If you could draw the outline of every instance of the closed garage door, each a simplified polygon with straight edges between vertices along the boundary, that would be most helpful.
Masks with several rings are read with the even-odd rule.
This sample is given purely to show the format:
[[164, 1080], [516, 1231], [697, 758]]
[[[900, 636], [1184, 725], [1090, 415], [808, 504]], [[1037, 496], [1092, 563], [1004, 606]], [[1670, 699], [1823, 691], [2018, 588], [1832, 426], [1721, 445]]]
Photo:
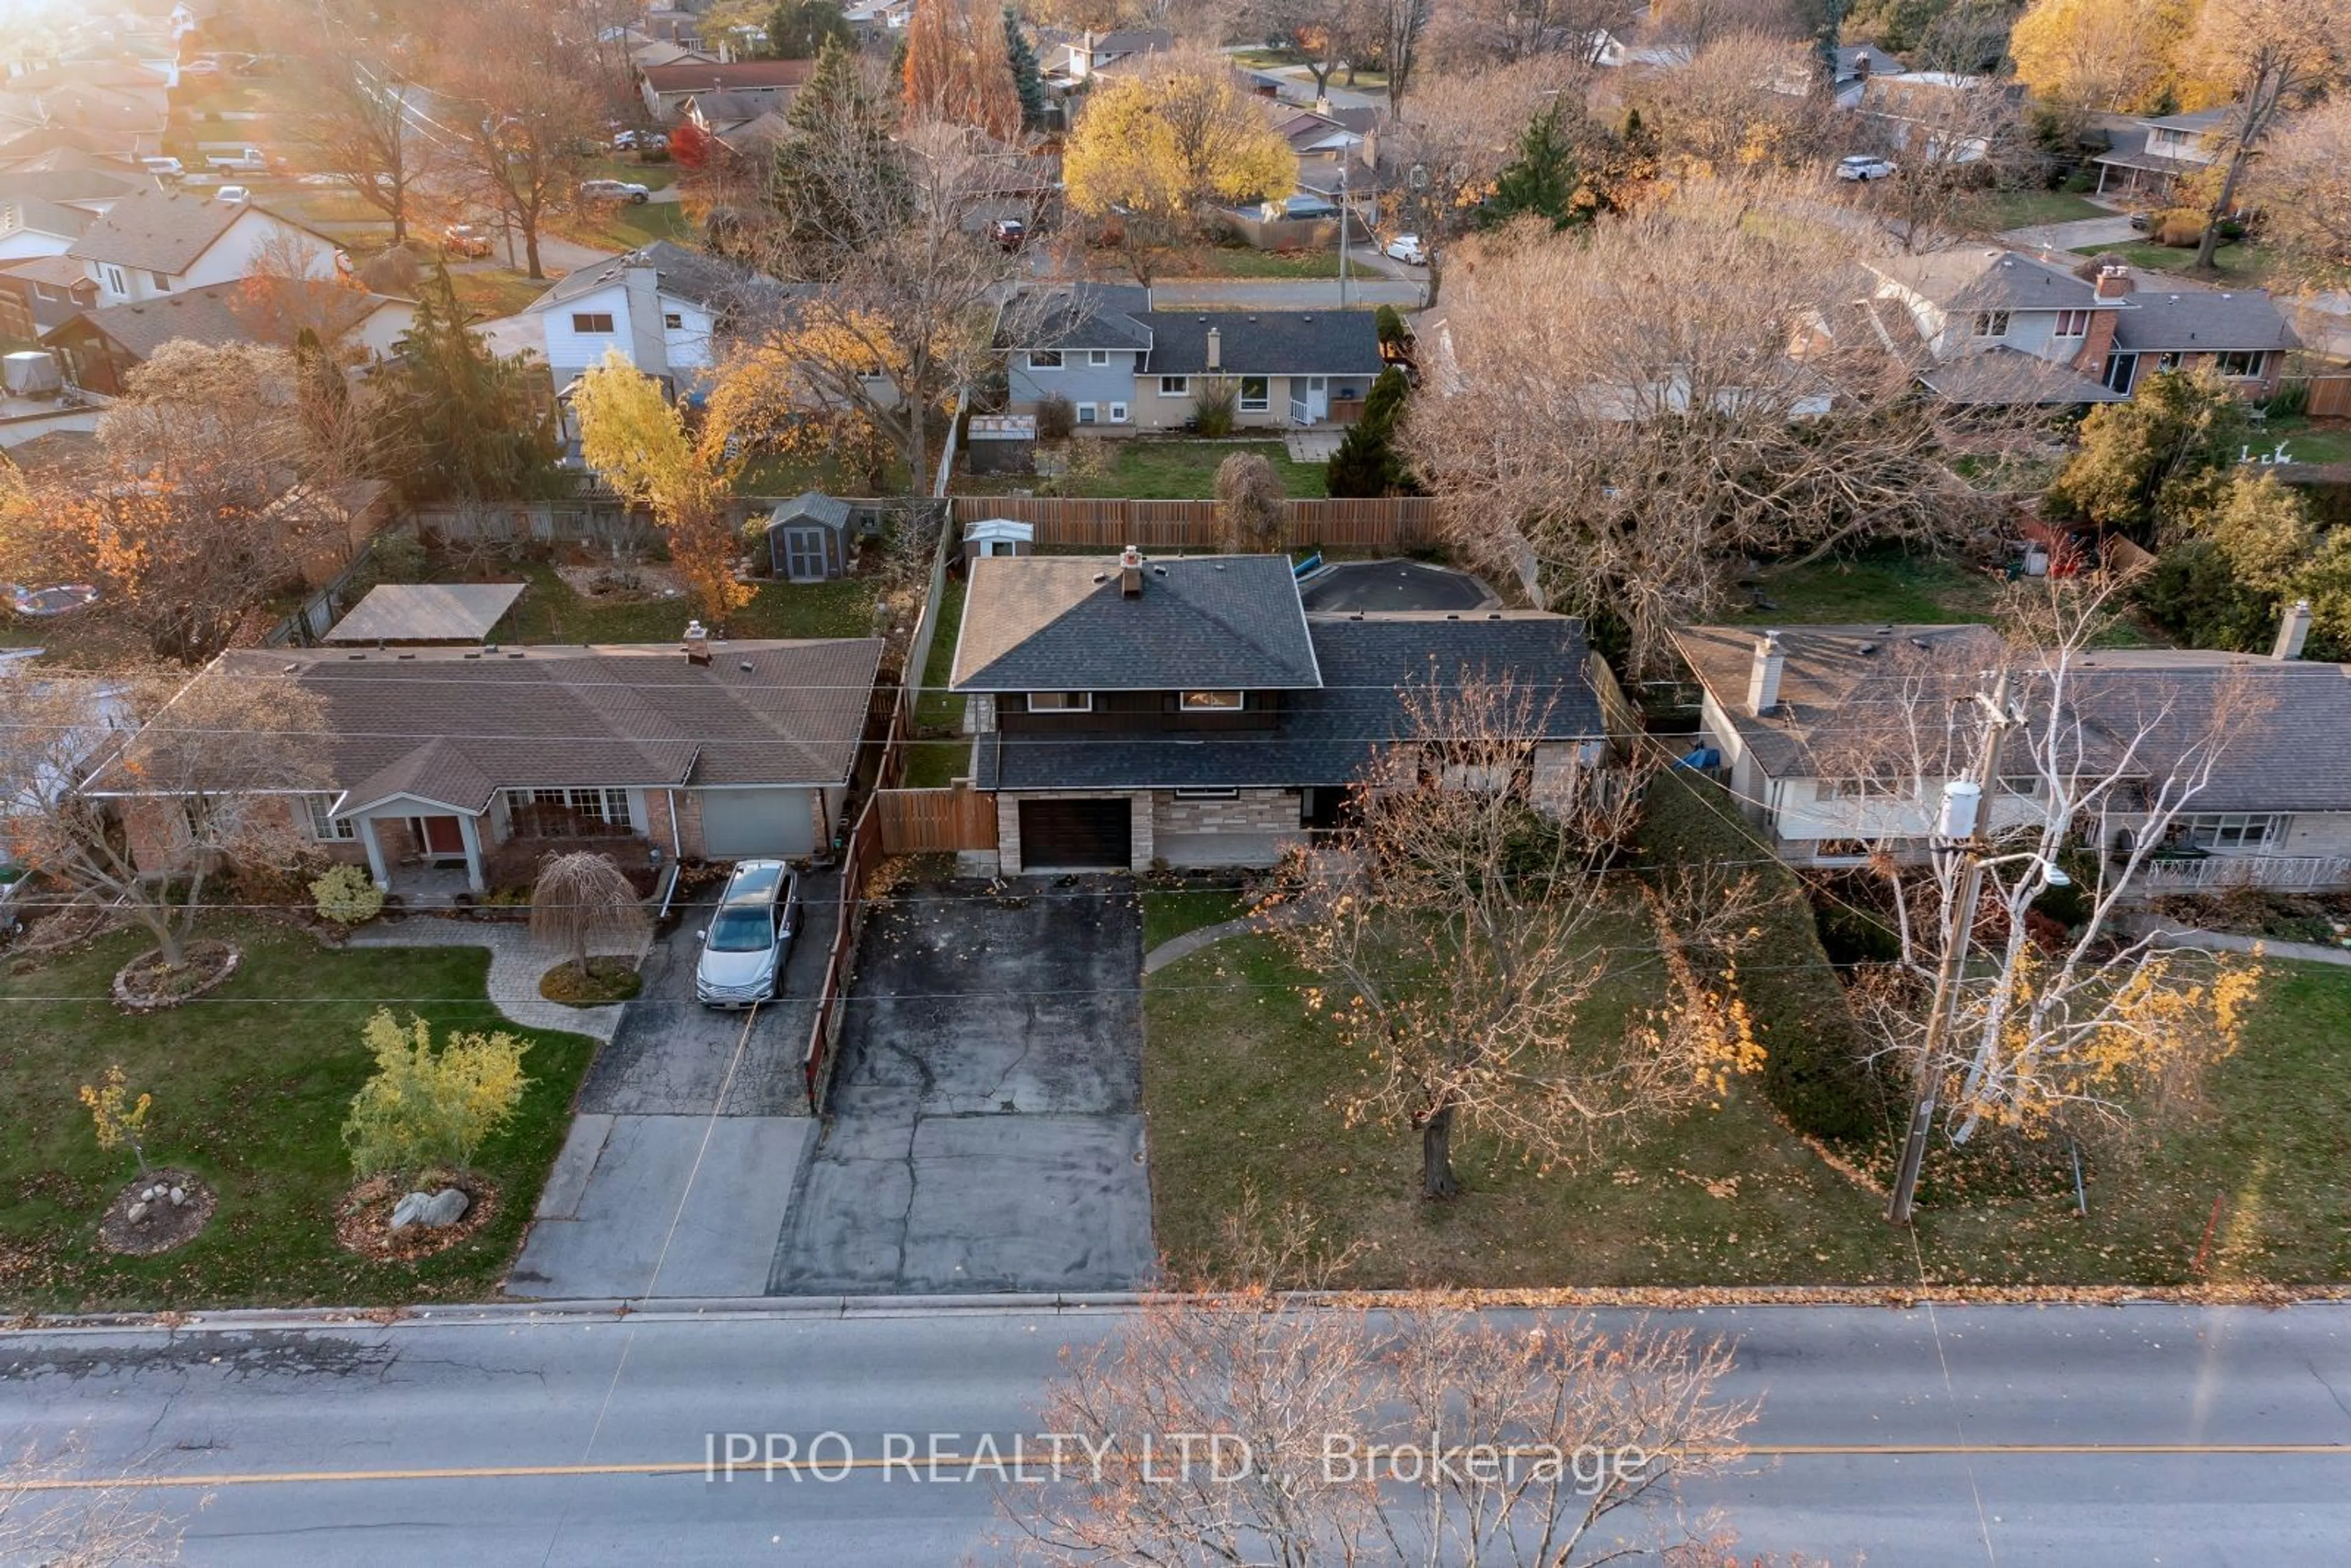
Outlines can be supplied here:
[[1019, 805], [1021, 862], [1025, 868], [1123, 869], [1130, 865], [1130, 801], [1123, 798], [1102, 800], [1023, 800]]
[[710, 859], [730, 860], [758, 856], [793, 856], [809, 854], [814, 851], [814, 825], [808, 790], [785, 789], [731, 789], [701, 791], [704, 854]]

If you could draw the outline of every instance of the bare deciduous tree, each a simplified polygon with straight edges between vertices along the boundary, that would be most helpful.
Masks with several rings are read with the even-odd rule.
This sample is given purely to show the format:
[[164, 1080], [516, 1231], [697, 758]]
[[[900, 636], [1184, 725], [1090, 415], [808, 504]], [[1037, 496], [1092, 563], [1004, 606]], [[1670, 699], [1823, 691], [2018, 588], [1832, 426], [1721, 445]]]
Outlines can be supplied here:
[[2351, 99], [2337, 95], [2282, 128], [2252, 172], [2249, 195], [2267, 214], [2264, 241], [2299, 279], [2316, 287], [2338, 287], [2351, 268]]
[[314, 34], [293, 29], [305, 41], [299, 50], [301, 94], [288, 130], [309, 149], [310, 162], [385, 216], [395, 246], [406, 244], [417, 191], [438, 174], [446, 133], [426, 122], [425, 90], [413, 78], [393, 47], [371, 47], [330, 27]]
[[2252, 162], [2281, 120], [2342, 80], [2351, 43], [2351, 16], [2338, 0], [2209, 0], [2189, 48], [2204, 75], [2221, 85], [2229, 97], [2229, 113], [2221, 131], [2226, 171], [2214, 192], [2195, 263], [2199, 268], [2210, 269], [2220, 239], [2220, 221], [2235, 210], [2238, 189]]
[[540, 869], [533, 889], [529, 925], [534, 942], [569, 955], [581, 978], [588, 977], [591, 946], [633, 942], [643, 932], [646, 924], [643, 907], [627, 877], [609, 855], [581, 850], [549, 857]]
[[290, 867], [307, 849], [286, 796], [327, 787], [319, 747], [325, 722], [320, 700], [288, 679], [215, 668], [190, 681], [181, 673], [0, 681], [0, 799], [13, 809], [17, 857], [76, 894], [120, 909], [153, 936], [163, 965], [177, 966], [219, 873], [234, 865]]
[[[76, 1449], [45, 1458], [37, 1446], [28, 1445], [0, 1468], [0, 1561], [42, 1564], [42, 1568], [118, 1568], [121, 1564], [162, 1565], [179, 1561], [183, 1530], [165, 1515], [141, 1504], [134, 1486], [89, 1485], [76, 1472]], [[46, 1490], [48, 1482], [72, 1480], [72, 1490]]]
[[1871, 210], [1905, 251], [1925, 254], [1953, 243], [1960, 229], [1962, 214], [1969, 202], [1990, 188], [2032, 183], [2042, 169], [2042, 157], [2010, 97], [2004, 78], [1959, 71], [1957, 61], [1938, 55], [1930, 47], [1916, 63], [1917, 69], [1941, 71], [1952, 78], [1949, 84], [1911, 92], [1905, 101], [1899, 120], [1875, 120], [1882, 149], [1896, 166], [1894, 176], [1867, 183], [1863, 191]]
[[1686, 175], [1732, 177], [1758, 169], [1790, 168], [1817, 162], [1831, 131], [1821, 99], [1805, 92], [1782, 90], [1806, 80], [1811, 66], [1806, 47], [1782, 34], [1747, 27], [1713, 33], [1684, 66], [1646, 74], [1623, 89], [1659, 138], [1661, 161]]
[[[1021, 1557], [1061, 1568], [1113, 1563], [1256, 1563], [1295, 1568], [1372, 1561], [1509, 1563], [1570, 1568], [1636, 1554], [1721, 1553], [1731, 1537], [1711, 1515], [1687, 1520], [1674, 1507], [1681, 1480], [1732, 1464], [1759, 1406], [1719, 1393], [1733, 1359], [1728, 1344], [1639, 1323], [1611, 1334], [1583, 1317], [1512, 1323], [1439, 1301], [1377, 1315], [1286, 1299], [1260, 1279], [1218, 1293], [1153, 1300], [1127, 1319], [1116, 1339], [1076, 1359], [1046, 1396], [1046, 1426], [1070, 1436], [1058, 1463], [998, 1491], [999, 1506], [1023, 1538]], [[1169, 1434], [1200, 1435], [1180, 1461], [1166, 1448]]]
[[1483, 249], [1445, 325], [1449, 361], [1405, 416], [1404, 448], [1466, 547], [1501, 568], [1531, 549], [1552, 605], [1623, 622], [1636, 673], [1659, 667], [1667, 625], [1712, 610], [1742, 559], [1809, 557], [1866, 539], [1941, 538], [1992, 514], [2002, 498], [1970, 487], [1945, 465], [1947, 409], [1912, 395], [1912, 372], [1863, 315], [1852, 273], [1866, 242], [1812, 214], [1826, 196], [1789, 180], [1686, 183], [1670, 201], [1601, 223], [1583, 235], [1549, 236]]
[[457, 138], [455, 152], [472, 185], [521, 235], [528, 277], [544, 277], [539, 240], [547, 220], [569, 200], [584, 164], [582, 147], [591, 144], [598, 128], [598, 105], [574, 48], [553, 28], [541, 5], [481, 3], [453, 16], [444, 90], [459, 105], [446, 122]]
[[[1289, 862], [1275, 936], [1322, 984], [1308, 999], [1373, 1066], [1345, 1103], [1347, 1116], [1409, 1126], [1422, 1135], [1424, 1197], [1447, 1198], [1459, 1190], [1451, 1162], [1452, 1135], [1463, 1123], [1490, 1134], [1545, 1166], [1577, 1164], [1603, 1146], [1635, 1141], [1648, 1124], [1720, 1094], [1726, 1077], [1761, 1063], [1729, 974], [1702, 975], [1688, 956], [1692, 946], [1732, 951], [1745, 891], [1722, 888], [1695, 925], [1610, 875], [1607, 868], [1637, 819], [1637, 780], [1627, 772], [1593, 767], [1570, 746], [1540, 746], [1555, 697], [1547, 690], [1467, 671], [1433, 672], [1405, 693], [1407, 738], [1389, 748], [1353, 792], [1358, 816], [1331, 852]], [[1656, 945], [1665, 960], [1667, 1003], [1656, 1013], [1611, 1024], [1588, 1010], [1628, 932]]]
[[1454, 0], [1437, 8], [1428, 26], [1430, 59], [1450, 70], [1523, 61], [1541, 55], [1559, 54], [1593, 64], [1603, 32], [1620, 39], [1629, 37], [1642, 8], [1627, 0]]
[[1236, 552], [1261, 552], [1280, 549], [1288, 504], [1283, 488], [1269, 460], [1260, 454], [1243, 452], [1228, 456], [1220, 464], [1214, 481], [1219, 524], [1226, 548]]

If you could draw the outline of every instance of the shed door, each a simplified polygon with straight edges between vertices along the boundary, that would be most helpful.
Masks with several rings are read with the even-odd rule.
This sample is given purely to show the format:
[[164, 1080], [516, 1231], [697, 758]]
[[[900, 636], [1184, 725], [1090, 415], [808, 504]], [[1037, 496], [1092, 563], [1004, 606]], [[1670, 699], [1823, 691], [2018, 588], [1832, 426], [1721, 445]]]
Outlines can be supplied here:
[[1020, 862], [1026, 869], [1125, 869], [1130, 863], [1130, 800], [1124, 799], [1024, 800], [1019, 803]]
[[785, 530], [785, 555], [786, 575], [792, 582], [820, 580], [826, 577], [825, 530], [818, 528], [789, 528]]
[[718, 861], [761, 856], [795, 856], [813, 853], [815, 831], [808, 789], [751, 788], [703, 790], [700, 795], [705, 857]]

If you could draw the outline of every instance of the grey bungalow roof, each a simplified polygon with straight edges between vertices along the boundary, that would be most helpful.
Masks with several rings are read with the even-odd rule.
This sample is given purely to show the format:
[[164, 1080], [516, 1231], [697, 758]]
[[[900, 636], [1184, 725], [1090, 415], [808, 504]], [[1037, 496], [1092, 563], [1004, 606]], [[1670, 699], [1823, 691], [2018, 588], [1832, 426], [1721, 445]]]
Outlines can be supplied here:
[[1963, 248], [1867, 263], [1873, 271], [1952, 312], [1989, 309], [2041, 310], [2122, 308], [2126, 301], [2097, 297], [2093, 284], [2061, 267], [2027, 256], [2001, 249]]
[[325, 236], [251, 203], [224, 202], [206, 197], [150, 189], [120, 198], [67, 253], [76, 258], [171, 275], [182, 273], [201, 257], [240, 216], [249, 212], [263, 212], [277, 222], [324, 240]]
[[1139, 318], [1151, 332], [1152, 348], [1143, 370], [1151, 375], [1199, 375], [1212, 372], [1207, 353], [1210, 332], [1217, 333], [1219, 353], [1216, 371], [1229, 374], [1376, 376], [1383, 368], [1374, 312], [1367, 310], [1322, 310], [1314, 311], [1219, 312], [1154, 311]]
[[1143, 319], [1148, 314], [1149, 290], [1137, 286], [1081, 284], [1046, 293], [1035, 307], [1039, 313], [1035, 324], [1023, 332], [1027, 347], [1049, 350], [1090, 349], [1148, 350], [1153, 345], [1153, 334]]
[[1949, 402], [1965, 405], [2015, 406], [2054, 406], [2126, 401], [2128, 394], [2118, 392], [2064, 364], [2000, 345], [1922, 367], [1917, 379]]
[[2300, 340], [2269, 294], [2262, 290], [2136, 291], [2129, 298], [2134, 308], [2125, 311], [2118, 319], [2115, 347], [2130, 351], [2250, 351], [2299, 348]]
[[657, 240], [634, 251], [569, 273], [526, 308], [540, 312], [623, 280], [631, 267], [648, 267], [653, 270], [660, 291], [715, 311], [758, 296], [781, 293], [783, 286], [745, 268], [665, 240]]
[[950, 684], [956, 691], [1165, 691], [1186, 688], [1297, 689], [1315, 686], [1320, 678], [1290, 563], [1280, 555], [1232, 555], [1145, 561], [1141, 594], [1126, 597], [1115, 559], [1097, 557], [981, 558], [972, 561]]

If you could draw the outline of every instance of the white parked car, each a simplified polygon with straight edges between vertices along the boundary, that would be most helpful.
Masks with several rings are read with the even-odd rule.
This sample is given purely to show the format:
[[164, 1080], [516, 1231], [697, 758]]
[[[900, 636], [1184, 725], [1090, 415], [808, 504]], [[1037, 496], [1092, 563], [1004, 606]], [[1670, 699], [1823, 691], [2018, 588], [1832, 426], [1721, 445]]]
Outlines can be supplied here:
[[709, 927], [701, 933], [702, 949], [695, 974], [696, 998], [706, 1007], [747, 1008], [771, 999], [779, 993], [782, 974], [796, 932], [800, 904], [796, 874], [780, 860], [751, 860], [738, 862], [721, 896]]
[[650, 189], [642, 183], [608, 179], [596, 179], [582, 182], [578, 193], [583, 201], [625, 202], [633, 204], [642, 204], [649, 200]]
[[245, 203], [250, 201], [251, 193], [249, 187], [235, 184], [219, 186], [215, 193], [215, 201], [229, 203]]
[[1384, 254], [1387, 256], [1411, 265], [1423, 266], [1427, 264], [1427, 252], [1419, 235], [1411, 234], [1395, 235], [1384, 248]]
[[1844, 181], [1865, 182], [1889, 177], [1897, 172], [1897, 165], [1886, 159], [1873, 155], [1852, 155], [1841, 159], [1836, 167], [1836, 177]]
[[146, 172], [161, 180], [178, 180], [185, 174], [183, 162], [176, 157], [163, 156], [148, 156], [141, 159], [140, 162]]

